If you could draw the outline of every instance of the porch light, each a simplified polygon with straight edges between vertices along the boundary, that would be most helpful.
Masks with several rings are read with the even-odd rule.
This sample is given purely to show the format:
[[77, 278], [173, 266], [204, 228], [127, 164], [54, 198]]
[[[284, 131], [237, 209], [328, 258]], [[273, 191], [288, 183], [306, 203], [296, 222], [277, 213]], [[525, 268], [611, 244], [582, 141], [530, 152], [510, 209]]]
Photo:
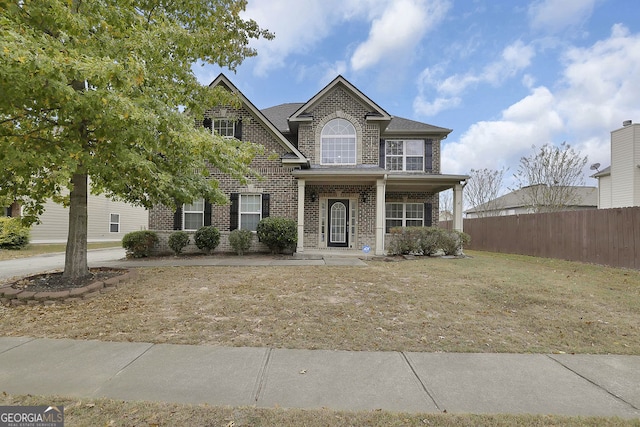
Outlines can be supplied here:
[[311, 202], [316, 202], [317, 200], [317, 192], [313, 191], [311, 192], [310, 193], [310, 198]]
[[360, 199], [362, 203], [366, 203], [367, 201], [367, 197], [366, 193], [362, 193], [360, 196]]

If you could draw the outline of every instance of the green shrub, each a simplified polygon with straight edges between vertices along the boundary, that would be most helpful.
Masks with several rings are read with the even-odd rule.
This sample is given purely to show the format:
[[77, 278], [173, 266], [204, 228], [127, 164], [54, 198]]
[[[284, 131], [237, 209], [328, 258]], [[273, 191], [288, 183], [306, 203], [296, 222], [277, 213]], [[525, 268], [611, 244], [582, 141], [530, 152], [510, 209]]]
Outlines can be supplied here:
[[420, 245], [419, 245], [422, 227], [395, 227], [390, 230], [391, 238], [388, 248], [388, 253], [392, 255], [399, 255], [416, 254], [420, 252]]
[[259, 223], [256, 230], [259, 240], [268, 246], [272, 253], [280, 253], [284, 251], [291, 253], [295, 250], [295, 246], [297, 242], [297, 225], [295, 221], [290, 219], [278, 217], [270, 217], [262, 219]]
[[447, 238], [448, 231], [444, 229], [437, 227], [428, 227], [424, 228], [420, 238], [419, 245], [421, 253], [426, 256], [431, 255], [436, 253], [440, 250], [442, 250], [444, 240]]
[[388, 253], [391, 255], [421, 254], [426, 256], [434, 254], [441, 251], [446, 255], [457, 255], [461, 253], [463, 246], [470, 242], [470, 235], [457, 231], [452, 231], [436, 227], [395, 227], [390, 230], [391, 234], [391, 238], [388, 248]]
[[250, 249], [252, 242], [252, 232], [248, 230], [235, 229], [231, 232], [229, 236], [229, 243], [236, 253], [241, 256]]
[[168, 244], [176, 256], [180, 254], [184, 248], [188, 245], [190, 237], [188, 233], [184, 231], [177, 231], [172, 233], [171, 233], [168, 240]]
[[157, 235], [154, 231], [142, 230], [140, 231], [130, 232], [125, 235], [122, 240], [122, 247], [126, 249], [126, 254], [127, 258], [141, 258], [150, 256], [152, 250], [159, 240]]
[[458, 255], [462, 252], [463, 246], [470, 242], [470, 237], [468, 234], [455, 230], [451, 231], [447, 231], [445, 237], [442, 242], [441, 249], [444, 251], [445, 255]]
[[194, 240], [196, 245], [200, 250], [204, 250], [207, 254], [214, 250], [218, 246], [220, 242], [220, 232], [216, 227], [212, 226], [204, 226], [197, 230], [194, 236]]
[[0, 217], [0, 248], [2, 249], [19, 250], [27, 246], [29, 242], [29, 228], [23, 225], [19, 218]]

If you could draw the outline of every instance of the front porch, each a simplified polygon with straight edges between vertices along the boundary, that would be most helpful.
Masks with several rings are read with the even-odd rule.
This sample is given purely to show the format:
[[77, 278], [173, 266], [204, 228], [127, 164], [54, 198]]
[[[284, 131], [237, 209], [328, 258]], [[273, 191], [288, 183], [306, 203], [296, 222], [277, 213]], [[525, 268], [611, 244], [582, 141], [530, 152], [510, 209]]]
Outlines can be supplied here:
[[320, 251], [343, 256], [348, 253], [354, 256], [365, 256], [363, 249], [369, 248], [368, 255], [384, 255], [387, 223], [387, 202], [403, 207], [410, 205], [417, 210], [405, 224], [435, 225], [438, 221], [438, 192], [453, 188], [454, 192], [454, 229], [462, 231], [462, 190], [467, 176], [431, 174], [403, 174], [393, 173], [377, 168], [316, 168], [293, 171], [298, 181], [298, 241], [296, 250], [298, 254]]

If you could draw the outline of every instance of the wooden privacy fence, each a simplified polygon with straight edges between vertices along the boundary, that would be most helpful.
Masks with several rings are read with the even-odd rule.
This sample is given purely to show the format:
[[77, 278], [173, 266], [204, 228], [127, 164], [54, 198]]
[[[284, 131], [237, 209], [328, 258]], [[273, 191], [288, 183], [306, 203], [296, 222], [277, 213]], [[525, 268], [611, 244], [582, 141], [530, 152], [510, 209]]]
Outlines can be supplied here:
[[[467, 249], [517, 254], [560, 259], [635, 269], [640, 269], [640, 206], [629, 208], [600, 209], [533, 214], [467, 219], [463, 223], [464, 231], [472, 237]], [[448, 222], [442, 222], [441, 227], [450, 228]]]

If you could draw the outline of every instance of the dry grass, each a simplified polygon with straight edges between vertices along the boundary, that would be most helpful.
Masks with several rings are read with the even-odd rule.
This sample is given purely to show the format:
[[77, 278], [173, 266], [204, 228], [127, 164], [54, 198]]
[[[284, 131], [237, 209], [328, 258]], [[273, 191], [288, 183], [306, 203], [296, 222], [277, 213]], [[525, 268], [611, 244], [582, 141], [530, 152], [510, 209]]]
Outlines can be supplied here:
[[201, 426], [206, 427], [277, 426], [281, 427], [362, 426], [428, 426], [457, 427], [461, 426], [510, 427], [526, 426], [537, 427], [547, 426], [586, 427], [640, 426], [640, 420], [625, 420], [618, 418], [546, 416], [540, 415], [467, 415], [441, 414], [406, 414], [381, 411], [351, 412], [325, 410], [269, 409], [249, 407], [232, 408], [195, 405], [142, 402], [128, 402], [106, 399], [77, 399], [52, 396], [13, 396], [4, 394], [0, 396], [0, 405], [65, 405], [65, 426], [107, 426], [112, 427], [125, 426], [129, 427], [138, 426]]
[[[29, 244], [26, 248], [19, 250], [6, 250], [0, 249], [0, 261], [15, 259], [51, 253], [61, 252], [65, 252], [66, 248], [66, 244]], [[115, 242], [104, 242], [88, 243], [88, 249], [97, 249], [106, 248], [121, 247], [121, 241], [117, 241]]]
[[174, 267], [141, 269], [139, 279], [116, 292], [78, 303], [48, 307], [0, 307], [0, 328], [4, 335], [186, 344], [208, 344], [228, 346], [266, 346], [282, 348], [360, 350], [545, 353], [554, 352], [640, 354], [640, 276], [639, 272], [545, 259], [486, 253], [471, 253], [473, 257], [465, 259], [422, 259], [398, 262], [369, 261], [369, 267]]

